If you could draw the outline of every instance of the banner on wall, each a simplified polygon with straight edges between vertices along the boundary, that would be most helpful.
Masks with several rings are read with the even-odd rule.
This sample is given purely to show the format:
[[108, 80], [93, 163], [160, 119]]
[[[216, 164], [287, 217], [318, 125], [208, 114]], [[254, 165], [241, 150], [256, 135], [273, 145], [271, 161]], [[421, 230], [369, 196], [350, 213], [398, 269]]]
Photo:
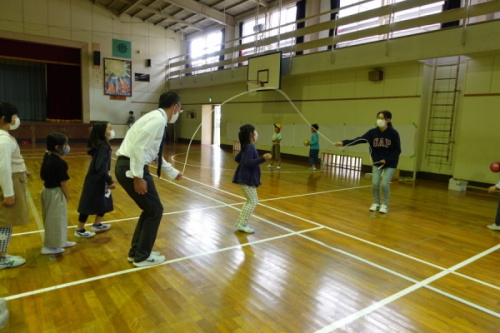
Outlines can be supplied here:
[[131, 42], [129, 41], [120, 40], [116, 39], [113, 39], [112, 44], [112, 53], [113, 57], [117, 57], [129, 59], [131, 58]]

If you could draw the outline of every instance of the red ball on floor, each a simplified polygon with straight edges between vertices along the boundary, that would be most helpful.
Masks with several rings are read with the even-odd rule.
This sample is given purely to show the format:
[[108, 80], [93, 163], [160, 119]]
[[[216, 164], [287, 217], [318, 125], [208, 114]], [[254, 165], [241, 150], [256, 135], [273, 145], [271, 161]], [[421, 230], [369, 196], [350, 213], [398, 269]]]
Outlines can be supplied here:
[[492, 162], [490, 165], [490, 169], [491, 171], [496, 173], [500, 172], [500, 162]]

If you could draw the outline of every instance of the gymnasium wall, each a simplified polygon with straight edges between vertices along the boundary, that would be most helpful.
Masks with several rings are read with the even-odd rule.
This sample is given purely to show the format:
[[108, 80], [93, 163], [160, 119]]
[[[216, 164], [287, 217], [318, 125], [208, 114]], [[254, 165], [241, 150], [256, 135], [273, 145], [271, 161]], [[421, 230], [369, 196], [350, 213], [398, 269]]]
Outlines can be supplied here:
[[[489, 162], [500, 159], [498, 125], [500, 121], [500, 50], [498, 54], [472, 55], [461, 66], [461, 89], [457, 106], [457, 118], [455, 130], [455, 149], [449, 164], [430, 163], [425, 156], [425, 146], [427, 141], [429, 97], [432, 87], [432, 67], [425, 62], [416, 61], [383, 65], [384, 77], [383, 81], [373, 82], [368, 80], [368, 68], [355, 68], [351, 70], [328, 71], [297, 75], [286, 75], [282, 77], [282, 89], [296, 105], [308, 122], [320, 124], [320, 131], [326, 138], [320, 137], [322, 151], [363, 157], [363, 164], [369, 164], [368, 148], [364, 145], [343, 150], [333, 147], [329, 142], [353, 137], [354, 133], [363, 134], [364, 130], [374, 125], [377, 111], [386, 109], [392, 111], [394, 127], [400, 131], [403, 140], [412, 142], [404, 142], [400, 165], [401, 170], [423, 172], [444, 175], [477, 182], [495, 183], [499, 180], [498, 175], [489, 171]], [[236, 138], [235, 130], [238, 124], [253, 123], [261, 134], [257, 145], [259, 149], [270, 149], [271, 124], [278, 122], [283, 124], [283, 152], [306, 157], [309, 150], [300, 143], [307, 134], [304, 130], [306, 123], [279, 92], [259, 92], [245, 95], [246, 87], [244, 81], [217, 85], [219, 75], [224, 82], [229, 76], [237, 80], [246, 76], [246, 72], [239, 68], [198, 77], [200, 83], [206, 80], [213, 82], [212, 86], [193, 89], [178, 89], [183, 97], [185, 110], [201, 112], [201, 104], [219, 104], [232, 99], [222, 106], [221, 143], [231, 145]], [[199, 118], [181, 117], [179, 137], [190, 139], [200, 122]], [[201, 140], [199, 132], [193, 139]]]
[[[259, 141], [257, 145], [259, 149], [270, 149], [272, 129], [269, 125], [278, 122], [283, 124], [282, 153], [307, 156], [309, 149], [302, 144], [303, 139], [309, 139], [311, 134], [307, 122], [320, 124], [320, 140], [321, 150], [339, 154], [347, 154], [363, 157], [363, 164], [369, 164], [368, 145], [363, 145], [349, 148], [343, 151], [329, 143], [362, 135], [370, 128], [374, 126], [377, 112], [381, 110], [390, 110], [393, 114], [393, 121], [396, 129], [400, 126], [401, 136], [405, 138], [405, 150], [401, 158], [401, 168], [405, 170], [413, 170], [413, 162], [414, 148], [413, 139], [416, 133], [414, 123], [418, 123], [421, 104], [421, 75], [422, 63], [396, 65], [384, 68], [384, 81], [369, 82], [367, 69], [296, 76], [283, 76], [282, 81], [282, 90], [294, 103], [296, 108], [301, 111], [305, 121], [282, 94], [274, 91], [246, 94], [222, 106], [221, 133], [221, 143], [230, 144], [236, 140], [238, 124], [253, 123], [259, 131]], [[187, 105], [206, 102], [210, 98], [218, 103], [244, 92], [247, 88], [242, 84], [212, 88], [181, 91], [185, 109], [197, 109], [197, 105]], [[190, 138], [199, 122], [183, 117], [180, 136], [184, 138]]]
[[461, 112], [457, 129], [456, 150], [453, 173], [455, 177], [465, 179], [481, 181], [489, 183], [497, 183], [500, 179], [499, 174], [492, 173], [489, 169], [489, 164], [493, 161], [500, 161], [500, 51], [496, 54], [474, 57], [468, 60], [466, 79], [462, 103], [460, 110]]
[[[30, 0], [0, 0], [0, 37], [71, 47], [82, 47], [83, 87], [88, 87], [83, 93], [83, 121], [107, 120], [115, 124], [124, 124], [129, 111], [133, 110], [137, 118], [144, 112], [156, 108], [160, 94], [165, 91], [165, 71], [167, 59], [181, 53], [181, 37], [173, 32], [125, 15], [118, 17], [114, 16], [104, 9], [87, 0], [52, 0], [48, 1]], [[132, 82], [132, 97], [128, 97], [124, 100], [113, 100], [103, 93], [103, 57], [114, 58], [112, 54], [112, 39], [118, 39], [132, 42], [131, 59], [123, 59], [132, 61], [132, 72], [150, 74], [150, 82]], [[98, 44], [101, 54], [101, 65], [94, 69], [92, 58], [94, 42]], [[146, 67], [146, 59], [151, 59], [152, 67]]]
[[[407, 141], [414, 135], [413, 145], [405, 144], [400, 166], [402, 170], [414, 170], [452, 176], [472, 181], [494, 183], [498, 181], [498, 175], [491, 173], [487, 167], [491, 161], [500, 160], [498, 124], [500, 120], [500, 40], [496, 37], [498, 21], [468, 28], [466, 45], [462, 44], [462, 30], [445, 30], [441, 32], [364, 46], [352, 47], [333, 53], [329, 51], [294, 58], [288, 65], [292, 75], [283, 75], [282, 88], [309, 122], [320, 124], [322, 133], [331, 141], [337, 141], [373, 125], [376, 112], [385, 109], [393, 111], [395, 128], [402, 131]], [[84, 121], [108, 120], [116, 124], [124, 124], [128, 111], [134, 110], [137, 116], [156, 107], [159, 95], [167, 89], [165, 76], [166, 60], [183, 52], [180, 35], [124, 15], [118, 18], [87, 0], [54, 0], [48, 1], [26, 0], [0, 0], [0, 37], [73, 47], [82, 47], [83, 86], [88, 88], [83, 94]], [[427, 64], [417, 60], [457, 55], [466, 52], [469, 58], [464, 65], [463, 86], [458, 106], [455, 151], [450, 165], [429, 164], [422, 151], [425, 145], [431, 70]], [[233, 129], [236, 124], [251, 122], [261, 128], [262, 134], [258, 144], [261, 149], [270, 149], [269, 125], [275, 122], [282, 122], [284, 139], [283, 153], [306, 156], [308, 149], [299, 145], [304, 133], [305, 123], [282, 95], [274, 91], [250, 94], [245, 94], [222, 106], [221, 143], [231, 145], [235, 134]], [[184, 111], [195, 111], [199, 116], [192, 118], [185, 112], [176, 126], [178, 138], [190, 139], [201, 121], [201, 105], [206, 104], [219, 104], [246, 91], [246, 66], [169, 82], [167, 83], [182, 94]], [[100, 44], [101, 57], [112, 57], [112, 38], [132, 41], [132, 72], [151, 74], [151, 82], [133, 82], [133, 96], [123, 101], [111, 100], [103, 94], [103, 67], [94, 69], [92, 65], [92, 43]], [[369, 164], [367, 150], [357, 147], [342, 151], [321, 138], [322, 149], [336, 153], [361, 156], [364, 164]], [[384, 80], [377, 82], [368, 81], [368, 72], [376, 67], [384, 69]], [[146, 59], [152, 59], [152, 67], [146, 67]], [[201, 140], [201, 132], [194, 139]]]

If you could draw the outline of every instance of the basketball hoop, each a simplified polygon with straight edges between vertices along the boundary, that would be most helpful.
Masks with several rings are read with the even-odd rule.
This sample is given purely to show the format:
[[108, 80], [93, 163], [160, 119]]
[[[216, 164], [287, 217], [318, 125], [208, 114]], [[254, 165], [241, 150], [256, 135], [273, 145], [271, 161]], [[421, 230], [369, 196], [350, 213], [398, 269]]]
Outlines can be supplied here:
[[260, 87], [264, 87], [264, 86], [266, 82], [261, 81], [257, 80], [247, 80], [248, 83], [251, 83], [256, 85], [260, 85]]

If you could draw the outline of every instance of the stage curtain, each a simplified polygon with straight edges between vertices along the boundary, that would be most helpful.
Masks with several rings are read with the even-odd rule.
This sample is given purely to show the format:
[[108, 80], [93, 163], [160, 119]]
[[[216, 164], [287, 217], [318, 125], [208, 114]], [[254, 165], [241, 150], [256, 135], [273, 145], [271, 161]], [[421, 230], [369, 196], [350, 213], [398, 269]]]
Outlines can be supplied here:
[[44, 121], [46, 114], [46, 97], [45, 64], [41, 63], [18, 60], [0, 58], [0, 100], [5, 100], [11, 102], [17, 107], [21, 121]]
[[76, 122], [82, 120], [82, 107], [81, 84], [81, 75], [79, 66], [52, 64], [47, 64], [47, 121]]

